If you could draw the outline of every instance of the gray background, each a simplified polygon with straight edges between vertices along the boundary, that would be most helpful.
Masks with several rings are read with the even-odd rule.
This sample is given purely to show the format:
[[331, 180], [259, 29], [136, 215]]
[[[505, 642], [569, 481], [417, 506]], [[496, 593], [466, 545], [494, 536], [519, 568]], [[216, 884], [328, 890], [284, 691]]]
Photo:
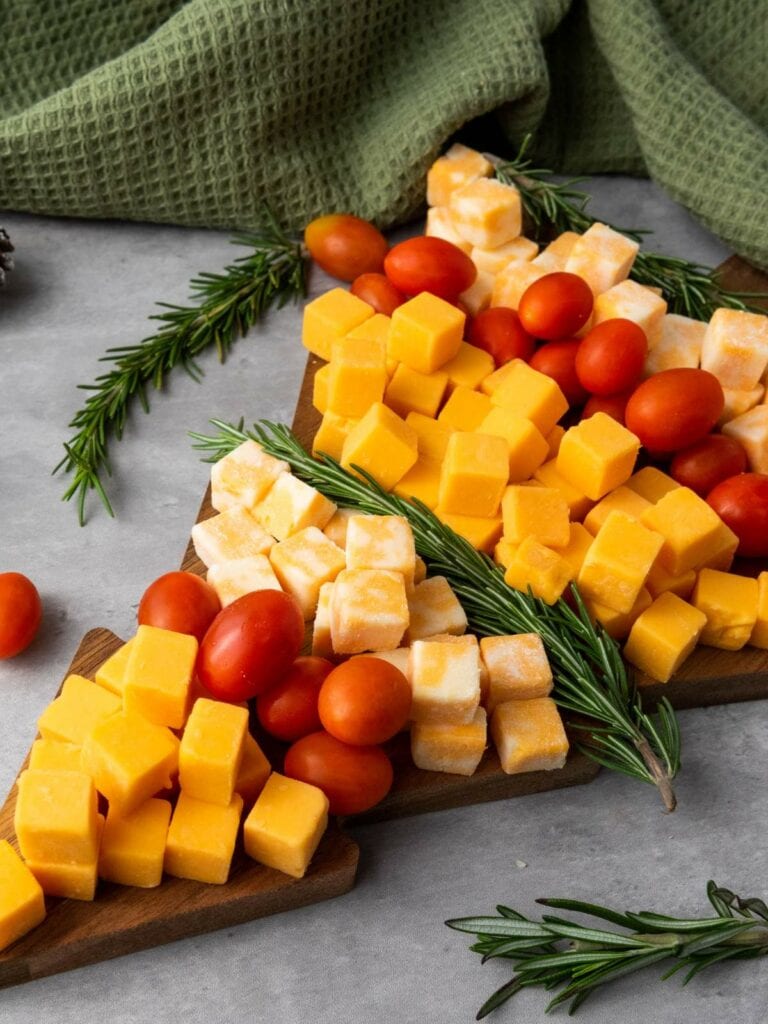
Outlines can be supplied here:
[[[679, 810], [668, 817], [650, 788], [605, 772], [591, 786], [358, 828], [361, 862], [357, 887], [340, 899], [0, 992], [0, 1022], [22, 1024], [46, 1015], [60, 1024], [95, 1022], [239, 1022], [466, 1022], [509, 971], [502, 962], [481, 967], [464, 937], [443, 927], [445, 917], [490, 911], [501, 900], [532, 914], [536, 896], [563, 895], [684, 914], [705, 911], [704, 884], [710, 877], [745, 894], [766, 895], [768, 705], [759, 703], [683, 712], [684, 768], [678, 783]], [[185, 301], [188, 281], [199, 269], [216, 270], [237, 254], [225, 233], [136, 224], [92, 223], [8, 214], [1, 218], [17, 246], [17, 266], [0, 298], [0, 568], [28, 573], [41, 590], [46, 612], [39, 638], [25, 655], [0, 664], [0, 793], [6, 793], [34, 736], [36, 718], [53, 695], [83, 632], [98, 624], [129, 636], [141, 592], [158, 574], [178, 567], [209, 472], [189, 446], [186, 430], [205, 430], [208, 417], [291, 420], [304, 364], [298, 307], [276, 313], [236, 347], [224, 367], [210, 354], [200, 360], [207, 374], [202, 387], [177, 372], [163, 395], [154, 397], [152, 415], [132, 415], [124, 441], [111, 447], [115, 476], [109, 491], [119, 518], [110, 521], [92, 501], [87, 528], [78, 527], [74, 508], [60, 503], [65, 478], [51, 477], [70, 418], [85, 394], [74, 389], [99, 372], [97, 360], [108, 346], [135, 342], [146, 334], [154, 300]], [[768, 972], [760, 962], [717, 968], [682, 990], [676, 978], [660, 985], [652, 970], [619, 983], [586, 1005], [579, 1018], [599, 1024], [621, 1021], [756, 1024], [768, 1019]], [[653, 228], [652, 247], [715, 265], [728, 253], [650, 183], [619, 177], [592, 181], [593, 211], [621, 224]], [[491, 1020], [543, 1021], [544, 994], [524, 993]], [[317, 272], [311, 281], [314, 294], [330, 284]]]

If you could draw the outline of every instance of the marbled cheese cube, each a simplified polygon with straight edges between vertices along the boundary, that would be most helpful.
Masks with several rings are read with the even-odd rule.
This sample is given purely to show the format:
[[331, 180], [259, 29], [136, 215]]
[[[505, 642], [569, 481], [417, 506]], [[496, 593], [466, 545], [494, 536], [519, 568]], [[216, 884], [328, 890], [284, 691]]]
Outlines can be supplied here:
[[418, 722], [469, 724], [473, 720], [480, 701], [480, 658], [478, 646], [466, 643], [452, 643], [433, 640], [416, 640], [411, 647], [410, 675], [413, 691], [412, 720]]
[[[196, 554], [206, 567], [240, 558], [267, 553], [273, 544], [273, 539], [247, 509], [236, 505], [228, 510], [196, 524], [192, 528], [191, 535]], [[283, 474], [279, 479], [293, 480], [288, 474]]]
[[627, 278], [640, 245], [604, 224], [598, 222], [591, 225], [589, 229], [575, 241], [566, 261], [565, 271], [579, 275], [586, 280], [596, 297]]
[[759, 587], [756, 579], [711, 569], [705, 567], [699, 573], [690, 603], [706, 615], [706, 622], [701, 635], [701, 643], [726, 650], [740, 650], [749, 640], [757, 620]]
[[549, 446], [543, 435], [532, 422], [505, 408], [494, 406], [476, 429], [478, 433], [502, 437], [508, 445], [509, 459], [509, 470], [508, 477], [511, 484], [528, 480], [546, 459], [549, 453]]
[[273, 547], [269, 556], [271, 564], [283, 590], [293, 596], [298, 603], [306, 621], [314, 616], [318, 603], [320, 587], [325, 583], [332, 582], [345, 567], [345, 552], [336, 545], [317, 527], [310, 526], [293, 534]]
[[513, 543], [520, 544], [528, 537], [533, 537], [544, 545], [557, 548], [566, 546], [570, 538], [568, 505], [561, 493], [557, 490], [545, 487], [533, 487], [518, 485], [511, 485], [505, 489], [502, 501], [502, 513], [504, 528], [504, 536]]
[[571, 564], [557, 552], [544, 545], [533, 537], [529, 536], [516, 548], [508, 565], [504, 576], [505, 582], [515, 589], [526, 592], [530, 589], [534, 595], [548, 604], [554, 604], [561, 596], [568, 585], [575, 577], [576, 573]]
[[425, 561], [420, 556], [416, 555], [414, 570], [414, 585], [423, 582], [427, 575], [427, 567]]
[[664, 537], [623, 512], [611, 511], [587, 552], [577, 578], [579, 588], [585, 599], [604, 605], [618, 612], [629, 613], [635, 603], [664, 542]]
[[436, 416], [448, 384], [448, 376], [440, 370], [430, 374], [421, 373], [400, 362], [386, 387], [384, 400], [389, 408], [405, 419], [409, 413], [414, 412], [429, 417]]
[[326, 498], [318, 491], [292, 475], [286, 474], [279, 478], [264, 500], [254, 509], [254, 515], [260, 526], [280, 542], [293, 534], [310, 526], [314, 526], [321, 530], [325, 527], [336, 510], [335, 504]]
[[700, 359], [702, 346], [707, 325], [700, 321], [676, 314], [668, 314], [662, 317], [658, 333], [649, 338], [649, 351], [645, 362], [644, 373], [646, 377], [665, 370], [675, 368], [698, 368]]
[[273, 772], [269, 778], [244, 823], [243, 837], [246, 854], [260, 863], [297, 878], [303, 877], [326, 829], [328, 818], [329, 801], [323, 792], [315, 786]]
[[620, 485], [599, 501], [586, 515], [583, 522], [584, 526], [593, 536], [597, 534], [611, 511], [616, 510], [621, 511], [639, 520], [646, 509], [652, 504], [635, 491], [625, 485]]
[[110, 808], [107, 815], [99, 851], [98, 874], [102, 879], [119, 884], [152, 889], [161, 883], [167, 835], [172, 811], [171, 804], [165, 800], [152, 798], [148, 800], [129, 815], [119, 815]]
[[623, 652], [626, 659], [653, 679], [662, 683], [667, 682], [680, 667], [693, 650], [706, 623], [706, 615], [671, 592], [664, 592], [634, 622]]
[[410, 500], [415, 499], [421, 502], [432, 510], [436, 509], [439, 499], [439, 490], [441, 470], [440, 464], [426, 458], [419, 458], [412, 468], [394, 485], [392, 492], [396, 495]]
[[312, 642], [311, 651], [313, 655], [326, 658], [332, 658], [334, 653], [331, 634], [331, 605], [334, 583], [326, 583], [320, 588], [316, 612], [312, 630]]
[[401, 647], [393, 650], [373, 652], [370, 656], [387, 662], [399, 670], [406, 678], [410, 682], [410, 647]]
[[541, 485], [558, 491], [562, 496], [568, 505], [570, 518], [574, 520], [581, 520], [589, 511], [594, 503], [583, 491], [574, 485], [558, 472], [556, 456], [545, 462], [534, 471], [534, 481]]
[[446, 578], [436, 575], [416, 585], [409, 599], [409, 608], [410, 620], [408, 630], [408, 642], [441, 634], [463, 635], [467, 628], [467, 617], [459, 601]]
[[758, 587], [757, 617], [749, 642], [753, 646], [762, 649], [768, 649], [768, 571], [762, 571], [757, 578]]
[[768, 474], [768, 405], [763, 404], [756, 407], [731, 420], [722, 427], [723, 434], [733, 438], [741, 444], [747, 454], [751, 472]]
[[393, 312], [387, 346], [387, 358], [406, 364], [413, 369], [425, 374], [433, 373], [456, 356], [461, 345], [465, 323], [465, 314], [450, 303], [428, 292], [422, 292], [396, 308]]
[[666, 494], [680, 486], [671, 476], [652, 466], [647, 466], [632, 474], [626, 482], [626, 487], [638, 494], [652, 504], [656, 503]]
[[350, 508], [338, 508], [323, 530], [326, 537], [343, 550], [345, 549], [347, 532], [349, 521], [352, 517], [364, 515], [357, 510]]
[[507, 774], [557, 769], [564, 767], [569, 747], [568, 740], [555, 702], [549, 696], [524, 700], [508, 701], [497, 706], [491, 716], [490, 729], [499, 757], [502, 769]]
[[485, 249], [493, 249], [520, 235], [522, 227], [522, 202], [517, 187], [489, 178], [479, 178], [451, 192], [448, 204], [453, 224], [459, 235], [472, 245]]
[[548, 696], [553, 687], [553, 677], [547, 656], [540, 635], [533, 633], [513, 635], [484, 637], [480, 641], [481, 656], [489, 674], [489, 688], [486, 703], [487, 710], [490, 715], [497, 705], [509, 700], [529, 699]]
[[328, 384], [330, 372], [330, 364], [327, 363], [317, 368], [313, 381], [313, 393], [312, 404], [315, 409], [323, 415], [327, 412], [328, 406]]
[[586, 600], [585, 605], [591, 617], [596, 621], [601, 624], [610, 637], [616, 640], [622, 640], [627, 638], [635, 621], [652, 603], [653, 599], [647, 588], [643, 587], [631, 609], [627, 612], [619, 612], [597, 602]]
[[42, 887], [26, 865], [6, 840], [0, 840], [0, 952], [42, 922], [46, 914]]
[[477, 653], [479, 661], [480, 701], [482, 705], [487, 697], [489, 682], [489, 677], [487, 668], [484, 663], [480, 654], [479, 642], [477, 637], [471, 634], [467, 634], [457, 635], [445, 633], [440, 633], [424, 639], [426, 639], [432, 642], [459, 645], [463, 645], [471, 648]]
[[486, 711], [478, 706], [471, 721], [465, 724], [425, 722], [414, 722], [411, 728], [411, 753], [414, 764], [422, 770], [437, 771], [466, 776], [473, 775], [481, 760], [487, 745], [487, 728]]
[[345, 418], [360, 418], [374, 402], [382, 401], [387, 380], [385, 363], [386, 349], [378, 340], [355, 338], [350, 335], [333, 341], [327, 383], [327, 410]]
[[454, 225], [450, 210], [444, 206], [428, 208], [426, 218], [425, 235], [442, 239], [454, 245], [465, 253], [469, 253], [472, 247], [457, 231]]
[[459, 299], [473, 317], [489, 307], [495, 282], [495, 276], [485, 271], [477, 271], [477, 275], [472, 285], [459, 295]]
[[331, 638], [334, 652], [338, 654], [354, 654], [369, 651], [394, 649], [399, 646], [408, 626], [409, 620], [405, 581], [402, 573], [387, 570], [347, 569], [340, 573], [335, 582], [331, 596], [330, 609]]
[[461, 385], [454, 388], [448, 399], [437, 417], [437, 422], [447, 430], [470, 432], [477, 430], [480, 424], [491, 410], [492, 406], [489, 397], [475, 390]]
[[405, 517], [393, 515], [358, 515], [350, 518], [347, 529], [346, 544], [346, 565], [348, 569], [383, 569], [402, 574], [407, 587], [413, 587], [416, 556], [412, 528]]
[[457, 189], [479, 178], [490, 176], [493, 172], [493, 165], [479, 152], [457, 143], [449, 148], [446, 153], [434, 162], [427, 173], [427, 202], [430, 207], [446, 207], [452, 193]]
[[765, 385], [759, 384], [755, 388], [743, 391], [723, 387], [724, 403], [723, 410], [717, 424], [722, 428], [725, 424], [751, 410], [762, 402], [765, 396]]
[[416, 437], [419, 458], [425, 458], [438, 463], [442, 463], [448, 444], [448, 440], [454, 428], [440, 422], [436, 419], [417, 413], [409, 413], [405, 421]]
[[661, 336], [662, 320], [666, 313], [667, 307], [666, 301], [651, 290], [632, 280], [625, 279], [597, 296], [594, 303], [593, 326], [610, 319], [621, 318], [634, 322], [644, 331], [650, 349]]
[[350, 432], [359, 421], [358, 419], [343, 417], [331, 412], [326, 412], [315, 434], [312, 444], [312, 455], [317, 456], [322, 453], [338, 461], [342, 458], [343, 447]]
[[288, 464], [269, 455], [254, 441], [248, 440], [239, 446], [212, 466], [211, 473], [211, 502], [214, 509], [221, 513], [235, 506], [241, 506], [250, 510], [263, 498], [279, 476], [289, 470]]
[[122, 698], [124, 683], [124, 674], [132, 646], [132, 639], [124, 644], [112, 655], [103, 662], [94, 675], [95, 682], [99, 685]]
[[533, 261], [535, 265], [541, 268], [547, 273], [560, 272], [565, 270], [566, 262], [579, 236], [577, 232], [565, 231], [546, 246]]
[[640, 446], [638, 438], [622, 425], [603, 412], [597, 412], [592, 416], [569, 428], [563, 436], [556, 461], [557, 472], [591, 499], [596, 502], [610, 491], [627, 481], [632, 474]]
[[765, 315], [720, 307], [713, 315], [706, 329], [701, 352], [701, 367], [715, 375], [724, 387], [739, 390], [748, 390], [757, 386], [768, 365], [768, 319]]
[[182, 791], [178, 799], [169, 828], [164, 862], [165, 872], [176, 877], [190, 879], [211, 884], [224, 884], [228, 879], [243, 806], [243, 799], [236, 793], [228, 806], [209, 803], [194, 798]]
[[659, 558], [661, 563], [672, 575], [680, 575], [701, 564], [712, 554], [721, 536], [722, 522], [712, 508], [689, 488], [678, 487], [669, 492], [642, 514], [641, 521], [645, 526], [661, 535], [663, 539], [663, 546]]
[[507, 364], [511, 367], [503, 382], [490, 395], [493, 404], [532, 421], [542, 434], [547, 434], [568, 410], [568, 402], [556, 382], [551, 378], [534, 369], [522, 360], [514, 360]]
[[470, 256], [478, 271], [484, 271], [495, 276], [505, 268], [511, 261], [531, 261], [538, 253], [538, 244], [534, 241], [523, 236], [519, 236], [493, 249], [485, 249], [475, 246], [471, 248]]
[[27, 769], [20, 774], [17, 784], [17, 795], [14, 816], [14, 828], [20, 851], [27, 861], [86, 864], [94, 858], [98, 849], [98, 819], [97, 796], [93, 781], [85, 771], [76, 772], [57, 770]]
[[256, 555], [248, 558], [237, 559], [211, 566], [207, 574], [207, 580], [214, 588], [223, 608], [225, 607], [246, 594], [267, 589], [278, 590], [282, 588], [266, 555]]
[[451, 435], [441, 473], [439, 496], [439, 508], [446, 513], [470, 516], [489, 517], [496, 515], [508, 478], [508, 446], [502, 438], [496, 436], [458, 431]]
[[490, 302], [491, 308], [500, 306], [517, 310], [521, 298], [528, 287], [549, 272], [543, 267], [534, 265], [532, 261], [521, 259], [513, 259], [496, 276]]
[[345, 468], [353, 471], [357, 467], [369, 473], [383, 489], [390, 490], [416, 462], [418, 457], [416, 433], [394, 412], [381, 403], [375, 403], [349, 433], [343, 447], [341, 465]]
[[74, 674], [67, 677], [62, 687], [60, 695], [49, 704], [38, 719], [37, 725], [42, 738], [81, 746], [87, 737], [98, 724], [121, 710], [121, 701], [118, 696], [79, 675]]
[[442, 370], [448, 377], [447, 391], [449, 395], [458, 386], [463, 386], [472, 390], [477, 389], [485, 377], [494, 371], [495, 364], [492, 356], [486, 351], [466, 342], [462, 342], [456, 355], [447, 363], [443, 365]]
[[311, 301], [304, 308], [302, 330], [302, 344], [311, 352], [326, 361], [330, 360], [333, 341], [346, 335], [364, 321], [374, 316], [374, 308], [343, 288], [333, 288]]

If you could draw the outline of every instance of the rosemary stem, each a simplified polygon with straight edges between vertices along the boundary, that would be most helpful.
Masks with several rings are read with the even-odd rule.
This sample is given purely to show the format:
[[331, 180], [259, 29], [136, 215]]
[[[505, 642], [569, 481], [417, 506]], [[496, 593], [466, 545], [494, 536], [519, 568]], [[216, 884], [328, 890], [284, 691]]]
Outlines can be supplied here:
[[654, 753], [647, 739], [643, 735], [639, 734], [634, 740], [634, 744], [648, 769], [658, 789], [667, 811], [671, 813], [675, 810], [677, 803], [676, 797], [668, 773], [663, 767], [659, 759]]

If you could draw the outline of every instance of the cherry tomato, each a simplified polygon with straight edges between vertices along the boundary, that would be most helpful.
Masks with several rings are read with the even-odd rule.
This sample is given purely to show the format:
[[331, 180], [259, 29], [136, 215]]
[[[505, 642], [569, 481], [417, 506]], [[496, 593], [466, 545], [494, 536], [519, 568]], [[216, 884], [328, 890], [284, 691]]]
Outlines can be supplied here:
[[378, 658], [361, 656], [353, 658], [335, 668], [325, 680], [320, 691], [318, 707], [321, 722], [326, 731], [339, 740], [352, 745], [367, 745], [380, 744], [391, 738], [404, 727], [408, 720], [411, 707], [411, 686], [401, 671], [389, 663]]
[[575, 365], [577, 356], [581, 343], [578, 338], [546, 343], [536, 350], [530, 361], [531, 367], [555, 380], [571, 406], [583, 405], [588, 396], [587, 392], [582, 386], [577, 376]]
[[739, 538], [738, 554], [747, 557], [768, 557], [768, 474], [743, 473], [721, 481], [705, 498], [721, 518]]
[[340, 280], [351, 282], [363, 274], [381, 272], [388, 244], [381, 232], [371, 223], [350, 214], [329, 214], [315, 219], [305, 228], [304, 240], [311, 257], [326, 273]]
[[628, 391], [617, 394], [605, 396], [591, 395], [585, 405], [580, 418], [585, 420], [599, 411], [604, 412], [623, 425], [625, 421], [625, 412], [627, 403], [632, 392]]
[[154, 581], [144, 593], [139, 604], [137, 617], [139, 625], [150, 625], [169, 630], [194, 635], [200, 642], [215, 617], [222, 608], [216, 590], [201, 577], [189, 572], [174, 571], [165, 574]]
[[0, 573], [0, 659], [7, 659], [15, 656], [27, 648], [36, 635], [42, 615], [42, 606], [39, 594], [33, 583], [25, 575], [15, 572]]
[[531, 284], [522, 295], [518, 308], [519, 317], [524, 329], [537, 338], [549, 341], [560, 340], [573, 337], [589, 319], [593, 308], [593, 294], [585, 280], [577, 275], [564, 272], [555, 272], [544, 276]]
[[410, 297], [426, 291], [450, 302], [455, 302], [459, 295], [472, 285], [478, 272], [469, 256], [452, 243], [433, 236], [418, 236], [404, 241], [394, 246], [387, 254], [384, 260], [384, 268], [386, 275], [395, 287]]
[[272, 735], [286, 742], [292, 742], [310, 733], [320, 730], [322, 726], [318, 711], [318, 698], [323, 682], [334, 667], [330, 661], [316, 656], [304, 656], [296, 659], [284, 677], [265, 692], [258, 695], [256, 705], [258, 718], [263, 728]]
[[493, 358], [497, 368], [513, 359], [518, 358], [528, 361], [534, 352], [535, 340], [522, 326], [517, 312], [510, 308], [500, 306], [487, 309], [477, 314], [473, 319], [468, 336], [470, 343], [488, 352]]
[[391, 316], [394, 310], [406, 301], [405, 295], [396, 288], [383, 273], [365, 273], [356, 278], [352, 283], [350, 291], [356, 296], [371, 305], [377, 313]]
[[579, 380], [588, 392], [603, 396], [611, 395], [634, 388], [641, 379], [648, 348], [646, 335], [639, 325], [627, 319], [616, 318], [604, 321], [591, 329], [583, 339], [576, 362], [576, 370]]
[[746, 472], [748, 460], [744, 448], [735, 439], [719, 434], [712, 434], [676, 454], [670, 465], [670, 473], [677, 482], [704, 497], [720, 482], [730, 477]]
[[197, 658], [197, 674], [202, 685], [217, 699], [232, 702], [246, 701], [275, 685], [286, 673], [298, 655], [304, 638], [304, 621], [298, 602], [288, 594], [274, 590], [263, 590], [246, 594], [219, 612], [203, 638]]
[[392, 764], [384, 751], [379, 746], [354, 746], [343, 743], [326, 732], [320, 731], [304, 737], [292, 745], [285, 755], [284, 772], [287, 776], [316, 786], [324, 792], [329, 801], [331, 814], [346, 815], [362, 813], [381, 801], [390, 790], [393, 779]]
[[707, 371], [693, 368], [675, 368], [656, 373], [638, 386], [627, 403], [625, 421], [627, 426], [649, 450], [656, 452], [672, 452], [688, 447], [706, 436], [716, 424], [723, 410], [724, 398], [722, 387], [716, 377]]

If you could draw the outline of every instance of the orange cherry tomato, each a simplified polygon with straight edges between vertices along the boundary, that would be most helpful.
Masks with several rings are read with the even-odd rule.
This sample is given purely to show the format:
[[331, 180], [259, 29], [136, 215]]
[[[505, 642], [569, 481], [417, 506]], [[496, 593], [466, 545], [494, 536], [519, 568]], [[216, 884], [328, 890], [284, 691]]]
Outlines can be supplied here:
[[581, 343], [578, 338], [545, 343], [537, 349], [530, 360], [531, 367], [555, 380], [571, 406], [583, 405], [588, 396], [587, 391], [582, 386], [576, 373], [575, 363]]
[[522, 326], [517, 311], [506, 307], [493, 307], [480, 312], [474, 317], [468, 335], [469, 342], [479, 348], [483, 349], [491, 355], [497, 368], [516, 358], [528, 361], [534, 352], [535, 340]]
[[210, 624], [221, 609], [220, 601], [214, 588], [203, 578], [189, 572], [175, 571], [165, 574], [154, 581], [145, 591], [139, 604], [137, 616], [139, 625], [150, 625], [169, 630], [194, 635], [201, 641]]
[[742, 446], [736, 439], [720, 434], [712, 434], [676, 454], [672, 460], [670, 467], [670, 474], [678, 483], [693, 490], [702, 497], [706, 497], [716, 485], [732, 476], [746, 472], [748, 464], [746, 452]]
[[693, 368], [675, 368], [656, 373], [638, 386], [627, 403], [625, 417], [626, 425], [650, 451], [662, 453], [676, 451], [690, 446], [707, 435], [717, 423], [724, 406], [723, 390], [717, 378], [707, 371]]
[[321, 722], [326, 731], [339, 740], [354, 745], [371, 745], [383, 743], [392, 737], [407, 724], [411, 707], [411, 686], [401, 671], [386, 661], [373, 657], [360, 656], [343, 663], [334, 669], [323, 682], [319, 695], [318, 709]]
[[593, 308], [593, 294], [585, 280], [577, 275], [564, 272], [555, 272], [544, 276], [531, 284], [522, 295], [518, 308], [520, 320], [525, 330], [535, 337], [549, 341], [554, 341], [574, 337], [589, 318]]
[[394, 310], [406, 301], [405, 295], [396, 288], [383, 273], [365, 273], [356, 278], [352, 283], [350, 291], [359, 298], [371, 305], [377, 313], [391, 316]]
[[617, 394], [604, 396], [594, 395], [590, 396], [584, 406], [580, 419], [586, 419], [600, 411], [605, 413], [623, 425], [625, 421], [626, 406], [632, 392], [627, 391]]
[[635, 322], [622, 318], [615, 318], [602, 322], [591, 329], [583, 338], [576, 361], [576, 372], [583, 387], [590, 393], [605, 396], [612, 395], [635, 388], [641, 378], [648, 348], [646, 335]]
[[24, 575], [16, 572], [0, 573], [0, 660], [16, 656], [29, 646], [37, 633], [42, 614], [42, 605], [38, 591], [30, 579]]
[[372, 223], [350, 214], [330, 214], [313, 219], [304, 231], [304, 241], [313, 260], [328, 274], [340, 280], [351, 282], [363, 274], [381, 272], [388, 244], [384, 236]]
[[477, 275], [475, 266], [467, 254], [451, 243], [433, 236], [418, 236], [406, 240], [394, 246], [387, 254], [384, 260], [385, 274], [395, 287], [406, 295], [413, 296], [425, 291], [451, 302], [455, 302], [460, 294], [472, 285]]
[[354, 746], [343, 743], [326, 732], [320, 731], [301, 738], [287, 750], [284, 762], [284, 772], [287, 776], [316, 786], [324, 792], [329, 801], [331, 814], [344, 815], [362, 813], [380, 802], [388, 793], [393, 781], [393, 770], [391, 762], [380, 746]]
[[706, 500], [739, 539], [738, 555], [748, 557], [768, 557], [768, 475], [755, 473], [742, 473], [720, 482], [709, 494]]
[[258, 718], [263, 728], [273, 736], [287, 742], [292, 742], [322, 728], [318, 710], [318, 698], [322, 684], [334, 667], [330, 661], [316, 656], [304, 656], [297, 658], [282, 679], [257, 697], [256, 705]]

